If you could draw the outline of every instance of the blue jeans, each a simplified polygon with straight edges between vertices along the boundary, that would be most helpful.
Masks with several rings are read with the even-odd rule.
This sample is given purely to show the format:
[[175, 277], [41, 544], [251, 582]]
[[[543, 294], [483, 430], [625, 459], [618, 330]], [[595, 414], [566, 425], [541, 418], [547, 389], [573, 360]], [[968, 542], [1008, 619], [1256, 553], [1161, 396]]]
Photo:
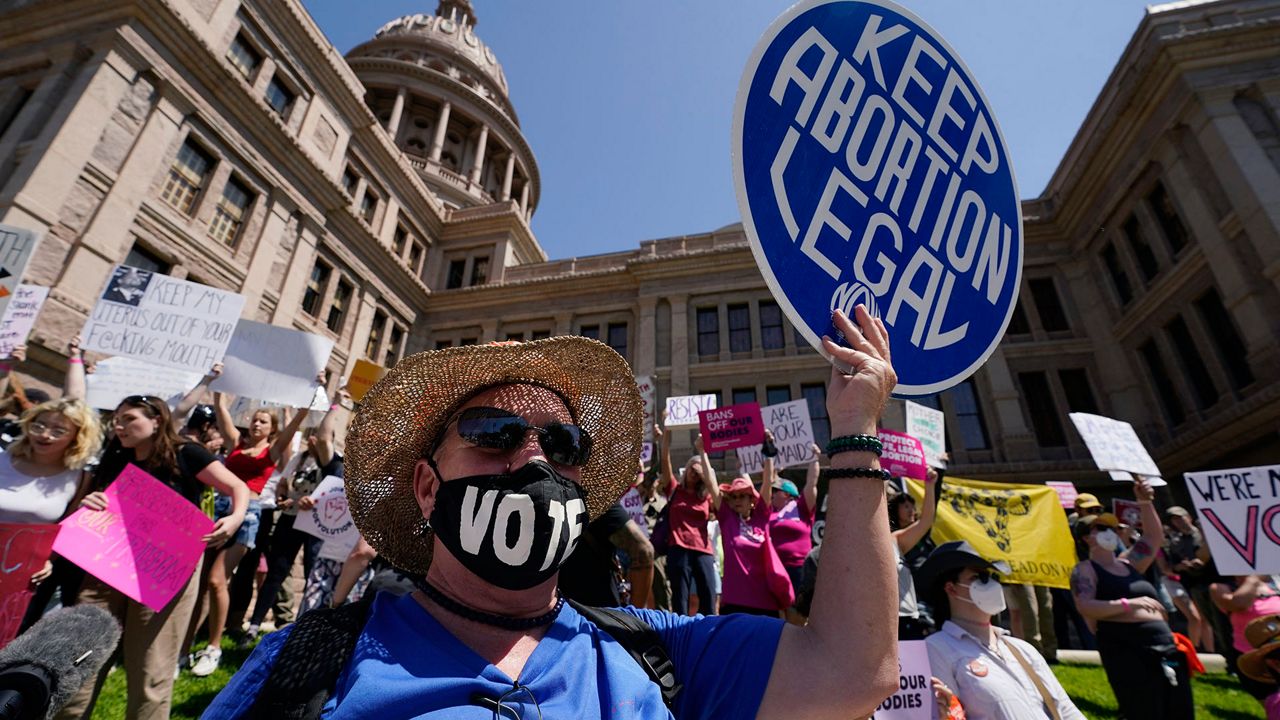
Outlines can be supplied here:
[[[260, 521], [261, 505], [259, 499], [250, 499], [244, 519], [235, 536], [227, 543], [227, 547], [236, 544], [243, 544], [249, 549], [254, 549]], [[218, 493], [215, 500], [215, 520], [231, 515], [232, 509], [232, 498]]]
[[703, 553], [672, 545], [667, 552], [667, 570], [671, 585], [672, 612], [681, 615], [687, 615], [689, 608], [689, 598], [691, 586], [696, 586], [696, 591], [699, 602], [699, 612], [704, 615], [713, 615], [715, 610], [713, 593], [715, 585], [715, 569], [713, 557], [707, 553]]

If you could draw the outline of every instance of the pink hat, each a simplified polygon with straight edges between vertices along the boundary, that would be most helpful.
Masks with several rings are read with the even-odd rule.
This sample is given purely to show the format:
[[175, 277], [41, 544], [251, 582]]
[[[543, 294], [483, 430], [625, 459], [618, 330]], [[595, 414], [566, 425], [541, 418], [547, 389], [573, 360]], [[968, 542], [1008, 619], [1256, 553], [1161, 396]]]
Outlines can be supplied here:
[[758, 494], [752, 482], [748, 478], [739, 476], [735, 478], [730, 484], [722, 484], [719, 486], [722, 494], [734, 494], [749, 491], [754, 497]]

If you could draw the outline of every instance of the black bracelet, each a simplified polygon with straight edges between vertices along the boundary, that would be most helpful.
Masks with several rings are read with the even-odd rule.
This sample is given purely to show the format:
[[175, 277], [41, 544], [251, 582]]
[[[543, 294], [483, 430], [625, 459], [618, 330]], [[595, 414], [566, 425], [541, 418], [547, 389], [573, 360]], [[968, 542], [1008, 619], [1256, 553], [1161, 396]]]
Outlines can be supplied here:
[[776, 444], [766, 439], [761, 446], [761, 453], [764, 458], [775, 458], [779, 453]]
[[832, 438], [828, 443], [826, 453], [829, 457], [845, 452], [871, 452], [880, 457], [882, 450], [882, 442], [877, 436], [864, 434]]
[[835, 468], [825, 469], [820, 471], [820, 479], [826, 480], [846, 478], [861, 478], [881, 480], [887, 482], [892, 479], [892, 475], [887, 471], [882, 469], [861, 467], [863, 468]]

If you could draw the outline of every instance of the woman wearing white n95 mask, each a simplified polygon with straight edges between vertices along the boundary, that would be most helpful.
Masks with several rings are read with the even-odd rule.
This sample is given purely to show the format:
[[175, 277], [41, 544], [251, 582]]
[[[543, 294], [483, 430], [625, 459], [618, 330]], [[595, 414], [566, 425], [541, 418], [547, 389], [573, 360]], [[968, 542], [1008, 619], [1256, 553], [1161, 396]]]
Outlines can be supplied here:
[[942, 718], [953, 694], [963, 706], [968, 720], [1084, 720], [1041, 656], [1030, 644], [1010, 636], [1005, 629], [992, 625], [992, 618], [1005, 610], [1004, 592], [996, 576], [997, 566], [980, 556], [967, 541], [952, 541], [936, 547], [920, 570], [920, 587], [935, 609], [935, 620], [945, 620], [940, 631], [925, 638]]
[[1079, 613], [1097, 625], [1097, 644], [1102, 662], [1122, 715], [1129, 720], [1190, 720], [1195, 714], [1186, 656], [1178, 650], [1168, 624], [1165, 609], [1153, 584], [1145, 576], [1165, 538], [1161, 522], [1152, 502], [1153, 490], [1141, 479], [1135, 483], [1135, 496], [1141, 508], [1144, 535], [1130, 548], [1119, 553], [1118, 519], [1110, 513], [1080, 519], [1074, 529], [1082, 559], [1072, 572], [1071, 588]]

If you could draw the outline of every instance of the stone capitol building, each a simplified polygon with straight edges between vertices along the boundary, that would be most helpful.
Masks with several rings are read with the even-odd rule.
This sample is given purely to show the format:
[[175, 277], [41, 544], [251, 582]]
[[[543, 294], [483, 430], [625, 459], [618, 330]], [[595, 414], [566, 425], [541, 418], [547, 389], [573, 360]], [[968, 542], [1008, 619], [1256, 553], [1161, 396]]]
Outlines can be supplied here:
[[[441, 0], [435, 13], [396, 18], [343, 58], [296, 0], [10, 0], [0, 5], [0, 223], [36, 230], [44, 237], [23, 281], [52, 287], [18, 372], [31, 386], [58, 386], [65, 368], [65, 341], [80, 330], [113, 265], [125, 263], [247, 295], [245, 317], [328, 336], [337, 342], [329, 367], [335, 386], [360, 357], [390, 366], [405, 354], [454, 345], [577, 333], [601, 339], [656, 381], [659, 396], [716, 392], [723, 402], [808, 400], [820, 443], [828, 432], [824, 402], [827, 363], [797, 338], [765, 287], [740, 226], [646, 241], [629, 251], [549, 260], [529, 226], [543, 190], [534, 153], [523, 135], [498, 56], [476, 34], [476, 12], [469, 0]], [[1071, 480], [1082, 488], [1108, 486], [1067, 417], [1069, 411], [1095, 412], [1132, 422], [1165, 473], [1280, 462], [1280, 3], [1273, 0], [1177, 1], [1148, 9], [1042, 195], [1023, 201], [1026, 250], [1020, 301], [1002, 345], [978, 373], [953, 389], [920, 401], [944, 410], [955, 476], [1020, 482]], [[901, 425], [901, 404], [893, 405], [885, 425]], [[682, 431], [675, 452], [687, 454], [691, 439]]]

